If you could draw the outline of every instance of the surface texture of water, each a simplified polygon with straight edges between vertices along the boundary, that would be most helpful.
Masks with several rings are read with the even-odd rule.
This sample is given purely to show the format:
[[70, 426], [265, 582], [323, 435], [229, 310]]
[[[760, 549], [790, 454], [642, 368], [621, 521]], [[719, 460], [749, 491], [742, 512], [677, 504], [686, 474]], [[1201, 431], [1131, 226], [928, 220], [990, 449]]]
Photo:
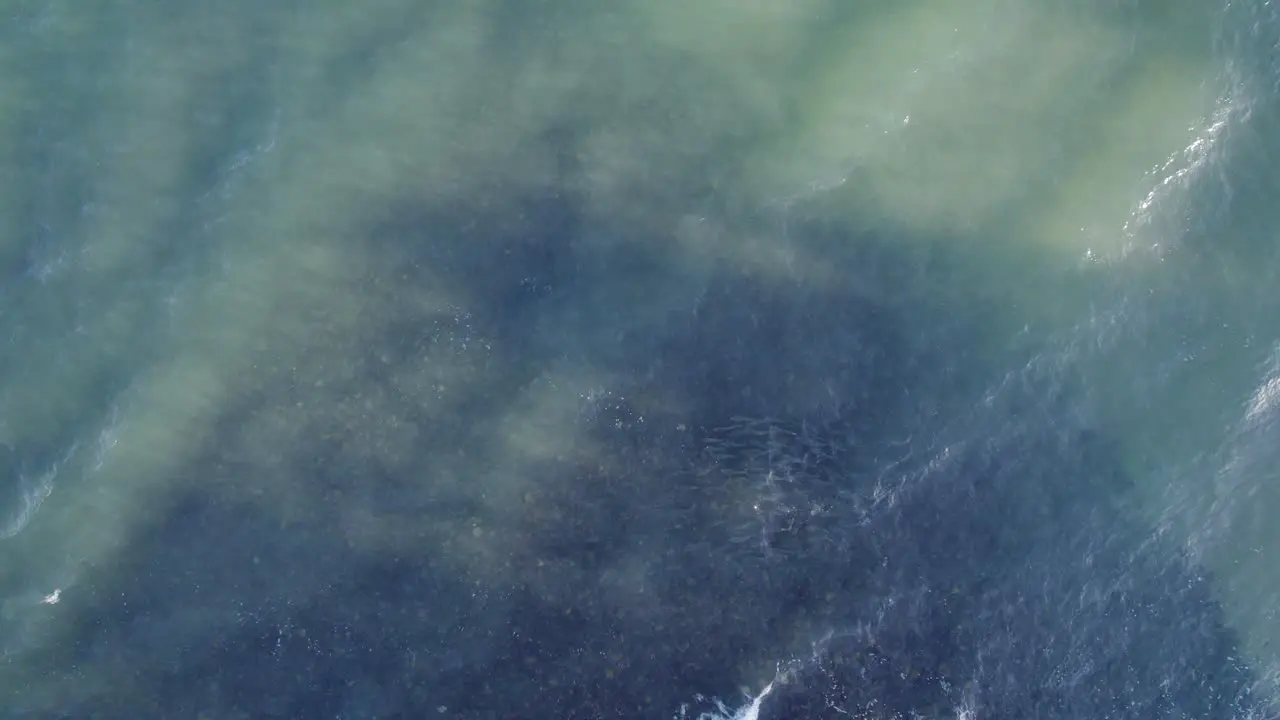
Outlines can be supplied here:
[[882, 2], [736, 0], [619, 2], [171, 2], [0, 0], [0, 707], [0, 717], [687, 718], [846, 717], [1266, 718], [1277, 685], [1280, 401], [1280, 219], [1274, 198], [1280, 183], [1280, 17], [1269, 2]]

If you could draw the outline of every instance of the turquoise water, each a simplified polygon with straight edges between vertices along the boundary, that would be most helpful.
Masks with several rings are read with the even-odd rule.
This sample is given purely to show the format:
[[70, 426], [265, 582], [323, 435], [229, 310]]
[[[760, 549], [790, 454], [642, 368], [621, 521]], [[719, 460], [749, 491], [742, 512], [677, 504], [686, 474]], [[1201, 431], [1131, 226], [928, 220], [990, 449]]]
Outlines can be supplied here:
[[1280, 19], [1270, 3], [980, 0], [972, 3], [731, 0], [577, 3], [430, 2], [149, 4], [0, 1], [0, 696], [13, 717], [661, 717], [747, 714], [828, 717], [870, 705], [936, 716], [1261, 717], [1276, 688], [1280, 486], [1274, 482], [1280, 367], [1275, 206]]

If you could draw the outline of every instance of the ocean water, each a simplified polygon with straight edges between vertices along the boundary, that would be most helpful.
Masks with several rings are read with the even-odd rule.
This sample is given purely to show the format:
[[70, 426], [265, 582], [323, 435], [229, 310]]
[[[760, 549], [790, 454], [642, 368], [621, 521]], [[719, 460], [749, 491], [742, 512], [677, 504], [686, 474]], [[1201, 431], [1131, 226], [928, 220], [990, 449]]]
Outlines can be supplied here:
[[1280, 10], [1263, 0], [910, 1], [763, 0], [247, 2], [0, 0], [0, 718], [400, 718], [1270, 718], [1280, 695], [1280, 464], [1280, 135]]

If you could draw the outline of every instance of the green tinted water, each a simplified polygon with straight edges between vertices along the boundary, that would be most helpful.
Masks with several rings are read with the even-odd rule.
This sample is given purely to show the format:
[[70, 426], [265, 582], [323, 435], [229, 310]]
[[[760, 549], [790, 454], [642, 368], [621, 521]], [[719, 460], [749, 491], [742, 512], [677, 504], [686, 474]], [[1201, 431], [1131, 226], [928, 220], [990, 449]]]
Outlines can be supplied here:
[[[336, 436], [364, 458], [423, 477], [423, 493], [459, 499], [471, 515], [433, 519], [432, 537], [453, 537], [450, 562], [469, 576], [502, 577], [505, 547], [485, 529], [523, 512], [534, 483], [522, 469], [574, 447], [577, 401], [612, 381], [575, 349], [606, 353], [622, 334], [662, 333], [667, 313], [693, 307], [712, 275], [726, 270], [804, 292], [852, 288], [893, 305], [901, 295], [938, 312], [920, 321], [971, 324], [962, 364], [966, 387], [983, 387], [1027, 361], [1025, 350], [1082, 378], [1081, 410], [1118, 442], [1154, 524], [1177, 534], [1217, 577], [1233, 622], [1262, 669], [1272, 667], [1280, 575], [1270, 570], [1280, 539], [1265, 519], [1280, 503], [1265, 463], [1277, 328], [1273, 139], [1259, 119], [1273, 114], [1275, 85], [1250, 10], [1203, 3], [879, 2], [851, 6], [838, 0], [584, 3], [411, 2], [169, 3], [4, 2], [0, 34], [0, 438], [24, 478], [49, 478], [49, 497], [0, 548], [0, 596], [6, 597], [0, 645], [16, 652], [49, 644], [93, 603], [74, 599], [80, 577], [108, 574], [174, 495], [198, 487], [214, 500], [247, 499], [286, 526], [323, 504], [346, 503], [345, 542], [365, 553], [402, 552], [413, 544], [360, 497], [330, 498], [309, 485], [308, 448]], [[468, 309], [488, 306], [511, 239], [536, 230], [528, 198], [568, 198], [577, 230], [600, 266], [580, 265], [579, 308], [537, 327], [533, 347], [500, 347], [468, 324]], [[145, 682], [106, 651], [81, 665], [77, 693]], [[448, 342], [400, 348], [381, 345], [389, 327], [426, 317], [449, 323]], [[68, 689], [35, 662], [11, 666], [0, 682], [30, 689], [36, 707]], [[869, 242], [895, 245], [917, 264], [891, 278], [865, 262]], [[484, 462], [455, 450], [475, 425], [488, 429]], [[386, 384], [363, 384], [373, 362]]]

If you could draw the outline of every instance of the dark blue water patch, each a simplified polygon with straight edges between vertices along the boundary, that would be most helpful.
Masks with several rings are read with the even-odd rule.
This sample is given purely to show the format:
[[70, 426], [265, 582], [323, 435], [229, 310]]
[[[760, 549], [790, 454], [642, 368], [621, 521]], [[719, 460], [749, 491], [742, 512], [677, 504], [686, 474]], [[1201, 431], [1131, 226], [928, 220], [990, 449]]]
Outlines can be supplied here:
[[898, 317], [872, 301], [854, 294], [812, 295], [786, 287], [713, 281], [690, 311], [683, 327], [674, 324], [661, 358], [665, 381], [698, 399], [692, 420], [698, 427], [712, 427], [736, 416], [757, 417], [797, 413], [796, 403], [804, 403], [814, 422], [855, 413], [882, 419], [901, 403], [905, 377], [894, 377], [905, 357]]
[[[583, 422], [590, 452], [571, 453], [522, 469], [534, 490], [504, 532], [508, 574], [469, 578], [434, 528], [482, 507], [421, 503], [416, 471], [354, 462], [340, 447], [294, 469], [316, 495], [287, 526], [270, 507], [210, 491], [221, 476], [266, 472], [250, 458], [228, 465], [217, 444], [188, 471], [206, 479], [176, 499], [164, 520], [136, 538], [122, 567], [82, 581], [72, 602], [80, 621], [63, 643], [32, 656], [30, 667], [79, 689], [46, 706], [48, 712], [131, 718], [144, 706], [182, 714], [244, 710], [263, 717], [449, 715], [459, 717], [670, 717], [701, 693], [733, 699], [745, 674], [778, 662], [789, 679], [760, 704], [761, 717], [839, 717], [860, 711], [929, 713], [974, 706], [986, 717], [1240, 717], [1258, 705], [1205, 583], [1174, 549], [1151, 543], [1139, 517], [1128, 510], [1117, 456], [1044, 387], [1006, 414], [977, 415], [946, 456], [926, 439], [899, 471], [913, 478], [870, 509], [859, 504], [887, 467], [905, 399], [875, 390], [913, 362], [858, 363], [846, 353], [874, 345], [876, 353], [893, 353], [893, 322], [835, 324], [858, 331], [789, 349], [778, 334], [824, 327], [828, 311], [858, 306], [788, 298], [747, 287], [723, 290], [725, 312], [699, 314], [684, 346], [667, 346], [667, 368], [694, 370], [636, 376]], [[372, 482], [382, 498], [373, 505], [388, 532], [422, 528], [422, 542], [373, 553], [348, 543], [342, 531], [345, 504], [366, 497]], [[778, 369], [794, 361], [808, 373], [878, 400], [818, 407], [812, 414], [786, 411], [789, 383]], [[670, 394], [687, 401], [638, 425], [632, 399]], [[771, 472], [791, 483], [767, 524], [756, 512]], [[86, 685], [82, 680], [107, 667], [131, 668], [128, 688]], [[766, 543], [740, 532], [754, 521], [768, 532]], [[753, 421], [738, 414], [767, 407], [783, 408]]]

